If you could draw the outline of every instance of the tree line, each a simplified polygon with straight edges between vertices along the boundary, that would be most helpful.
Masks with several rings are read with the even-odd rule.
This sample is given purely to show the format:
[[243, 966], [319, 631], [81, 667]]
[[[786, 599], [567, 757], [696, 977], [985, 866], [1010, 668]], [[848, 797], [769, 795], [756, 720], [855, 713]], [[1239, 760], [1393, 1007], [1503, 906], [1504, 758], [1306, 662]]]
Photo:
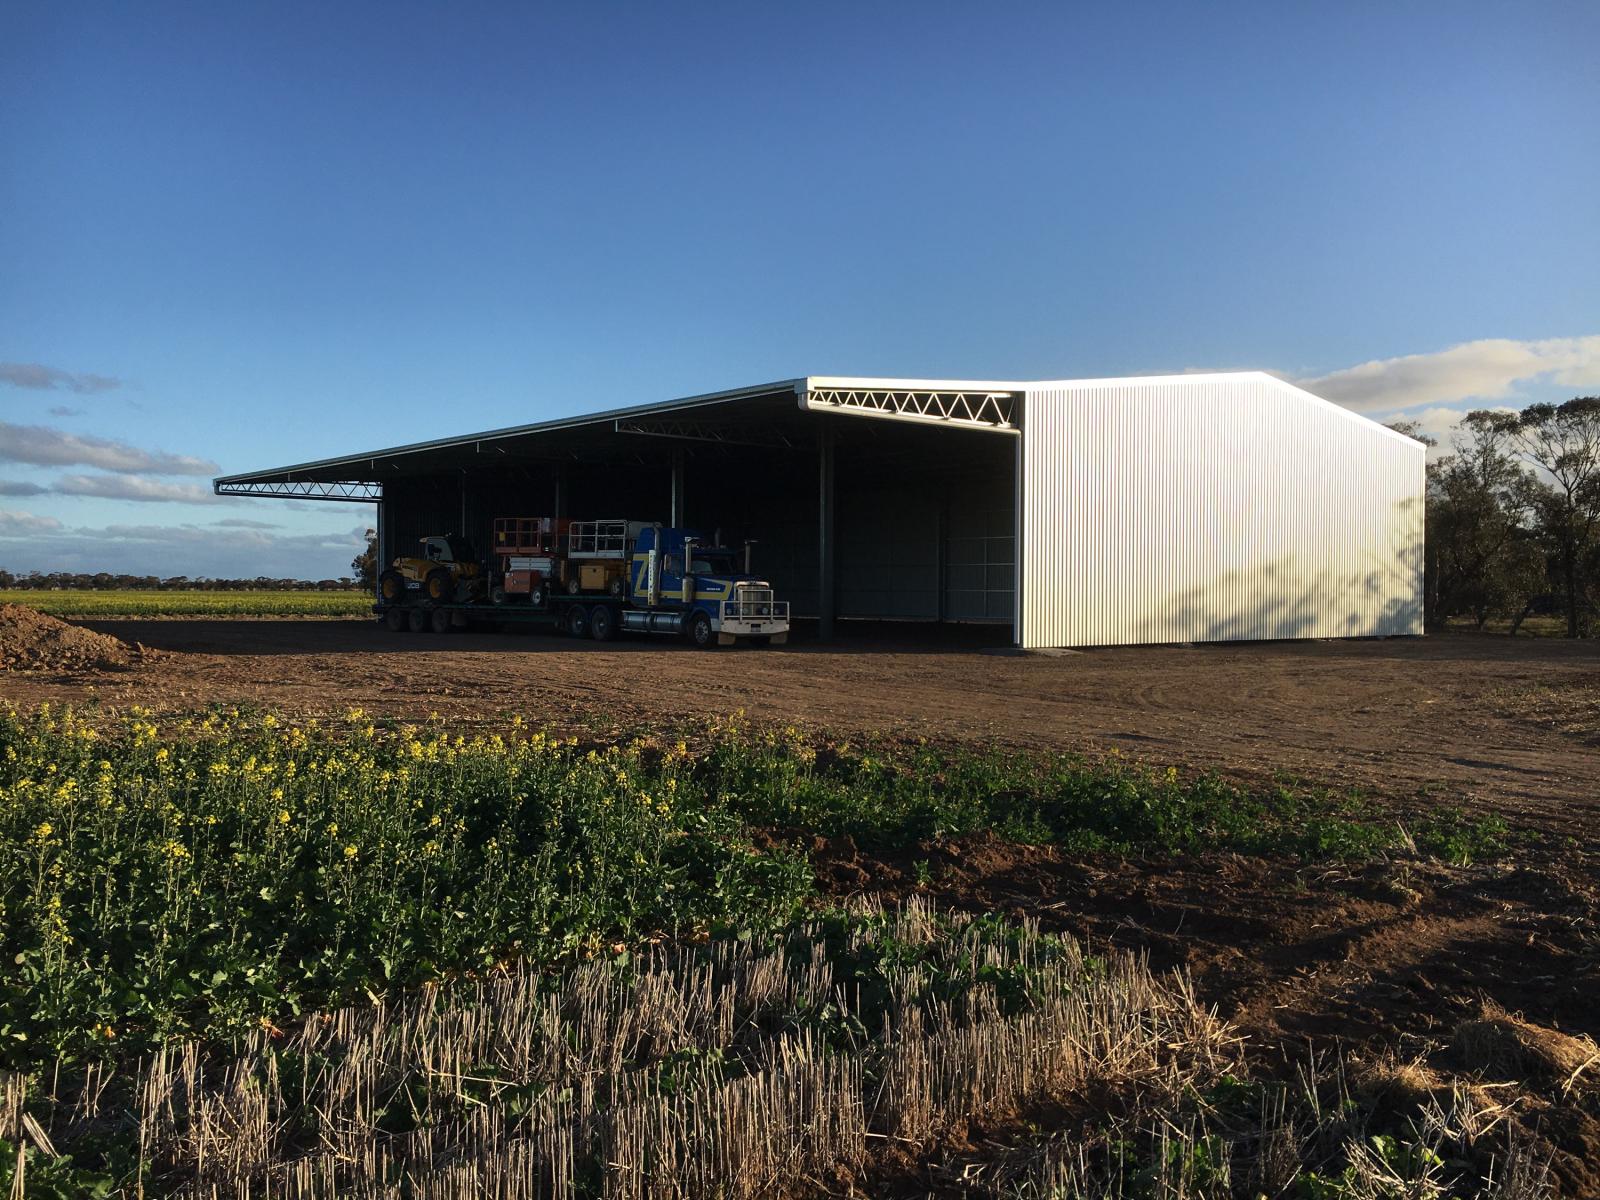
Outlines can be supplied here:
[[332, 579], [311, 580], [260, 576], [253, 578], [218, 578], [206, 576], [177, 576], [165, 577], [103, 572], [40, 572], [14, 573], [0, 567], [0, 590], [89, 590], [112, 591], [135, 590], [163, 591], [186, 590], [211, 591], [314, 591], [370, 590], [375, 586], [377, 549], [375, 530], [365, 530], [365, 549], [351, 561], [351, 575]]
[[[1579, 397], [1561, 404], [1535, 404], [1517, 412], [1478, 410], [1466, 415], [1452, 439], [1450, 452], [1438, 457], [1427, 469], [1424, 572], [1425, 621], [1431, 628], [1465, 617], [1481, 628], [1492, 618], [1508, 619], [1513, 635], [1535, 611], [1560, 614], [1568, 637], [1591, 636], [1600, 610], [1600, 397]], [[1398, 422], [1396, 429], [1418, 437], [1416, 427]]]
[[166, 591], [181, 590], [217, 591], [335, 591], [356, 589], [360, 584], [352, 577], [316, 580], [262, 577], [247, 579], [225, 579], [202, 576], [178, 576], [166, 577], [99, 572], [30, 572], [18, 574], [0, 568], [0, 590], [90, 590], [111, 591], [134, 590]]

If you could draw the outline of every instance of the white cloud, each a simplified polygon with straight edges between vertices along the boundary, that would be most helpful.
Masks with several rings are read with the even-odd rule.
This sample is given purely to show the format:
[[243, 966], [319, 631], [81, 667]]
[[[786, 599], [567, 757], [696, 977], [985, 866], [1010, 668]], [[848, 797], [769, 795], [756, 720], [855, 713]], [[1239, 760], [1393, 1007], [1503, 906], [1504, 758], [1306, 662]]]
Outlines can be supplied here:
[[63, 389], [80, 394], [92, 394], [115, 389], [121, 386], [121, 379], [94, 374], [70, 372], [36, 363], [0, 362], [0, 382], [16, 387], [38, 390], [52, 390]]
[[213, 475], [221, 471], [215, 462], [191, 456], [144, 450], [117, 440], [89, 435], [80, 435], [43, 426], [26, 426], [0, 422], [0, 461], [46, 466], [84, 465], [117, 472], [193, 475]]
[[211, 523], [214, 527], [262, 530], [267, 530], [279, 528], [277, 524], [241, 518], [229, 518]]
[[1398, 411], [1471, 400], [1483, 402], [1501, 400], [1513, 395], [1519, 385], [1539, 381], [1577, 390], [1600, 388], [1600, 335], [1527, 341], [1485, 339], [1464, 343], [1436, 352], [1367, 362], [1316, 378], [1297, 380], [1300, 385], [1326, 399], [1363, 413]]
[[42, 534], [58, 532], [62, 530], [62, 523], [54, 518], [21, 511], [0, 509], [0, 538], [24, 538]]
[[230, 499], [218, 496], [202, 485], [169, 483], [133, 475], [93, 475], [76, 474], [63, 476], [52, 485], [50, 490], [60, 494], [142, 502], [173, 502], [203, 504], [226, 503]]

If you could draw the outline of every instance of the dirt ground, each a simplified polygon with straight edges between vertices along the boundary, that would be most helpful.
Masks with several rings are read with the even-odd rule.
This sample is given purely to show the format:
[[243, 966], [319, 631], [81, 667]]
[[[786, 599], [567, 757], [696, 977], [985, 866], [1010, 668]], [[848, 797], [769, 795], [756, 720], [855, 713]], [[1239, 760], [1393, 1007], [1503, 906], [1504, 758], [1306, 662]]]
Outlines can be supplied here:
[[[1466, 867], [1395, 860], [1346, 869], [1218, 854], [1165, 859], [1078, 858], [980, 836], [885, 856], [819, 838], [811, 848], [820, 889], [831, 896], [928, 894], [942, 905], [1031, 917], [1101, 947], [1128, 947], [1190, 974], [1199, 995], [1247, 1036], [1258, 1062], [1291, 1071], [1311, 1047], [1426, 1061], [1447, 1078], [1480, 1078], [1482, 1069], [1452, 1044], [1454, 1031], [1490, 1000], [1548, 1029], [1600, 1038], [1600, 724], [1600, 644], [1467, 635], [1374, 642], [1313, 642], [1093, 651], [1052, 657], [1007, 653], [994, 636], [973, 630], [951, 639], [878, 629], [838, 644], [703, 653], [658, 640], [601, 645], [530, 634], [398, 635], [350, 620], [126, 619], [83, 623], [157, 650], [123, 672], [0, 674], [0, 694], [15, 701], [138, 703], [163, 711], [245, 700], [290, 711], [339, 711], [352, 706], [414, 720], [432, 711], [459, 721], [497, 721], [510, 712], [559, 729], [585, 730], [731, 712], [838, 734], [870, 732], [1085, 750], [1261, 780], [1283, 775], [1361, 789], [1409, 805], [1430, 800], [1495, 811], [1513, 824], [1545, 830], [1507, 861]], [[1528, 1088], [1510, 1080], [1512, 1112], [1548, 1157], [1565, 1195], [1600, 1195], [1600, 1091]], [[949, 1164], [928, 1162], [909, 1183], [922, 1195]]]
[[[1539, 1028], [1600, 1040], [1600, 895], [1591, 857], [1544, 844], [1505, 862], [1466, 867], [1400, 862], [1316, 867], [1223, 854], [1128, 860], [1105, 856], [1072, 857], [1048, 846], [1025, 846], [979, 835], [890, 855], [865, 854], [847, 839], [819, 839], [812, 849], [820, 886], [833, 897], [928, 895], [941, 907], [1033, 918], [1047, 931], [1070, 933], [1092, 949], [1115, 947], [1144, 953], [1157, 969], [1180, 968], [1193, 980], [1197, 996], [1245, 1035], [1248, 1056], [1264, 1073], [1291, 1076], [1310, 1053], [1342, 1048], [1357, 1062], [1421, 1062], [1443, 1079], [1477, 1082], [1486, 1068], [1456, 1044], [1456, 1030], [1476, 1017], [1486, 1001], [1523, 1016]], [[1581, 1088], [1541, 1087], [1488, 1072], [1489, 1083], [1549, 1164], [1563, 1196], [1600, 1196], [1600, 1101], [1591, 1082]], [[922, 1195], [949, 1164], [927, 1163]]]
[[880, 629], [833, 644], [696, 652], [664, 639], [595, 644], [530, 633], [393, 634], [365, 620], [105, 619], [82, 625], [167, 652], [122, 673], [12, 673], [0, 679], [0, 692], [14, 700], [137, 703], [164, 710], [243, 700], [295, 711], [361, 708], [413, 719], [430, 712], [460, 719], [490, 719], [513, 712], [559, 729], [744, 711], [751, 717], [843, 733], [866, 731], [1072, 749], [1260, 779], [1284, 776], [1395, 795], [1490, 807], [1510, 820], [1561, 828], [1584, 840], [1596, 836], [1600, 767], [1600, 643], [1461, 635], [1415, 640], [1275, 643], [1101, 650], [1061, 656], [1007, 654], [995, 634], [970, 630], [950, 638]]

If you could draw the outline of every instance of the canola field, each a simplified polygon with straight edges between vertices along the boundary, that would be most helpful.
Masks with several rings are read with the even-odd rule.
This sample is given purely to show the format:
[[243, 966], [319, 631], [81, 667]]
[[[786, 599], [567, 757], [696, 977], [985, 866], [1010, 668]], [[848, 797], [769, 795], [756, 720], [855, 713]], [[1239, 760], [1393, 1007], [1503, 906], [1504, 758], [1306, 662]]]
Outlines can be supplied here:
[[367, 591], [303, 591], [113, 590], [66, 590], [0, 589], [0, 604], [20, 604], [58, 617], [242, 616], [317, 616], [336, 617], [368, 615], [374, 599]]

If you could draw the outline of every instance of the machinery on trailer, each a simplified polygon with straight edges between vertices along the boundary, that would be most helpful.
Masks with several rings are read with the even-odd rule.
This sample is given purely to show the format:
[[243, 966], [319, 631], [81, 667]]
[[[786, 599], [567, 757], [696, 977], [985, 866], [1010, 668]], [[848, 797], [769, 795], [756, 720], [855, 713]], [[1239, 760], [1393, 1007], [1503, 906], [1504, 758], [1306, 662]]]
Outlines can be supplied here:
[[[442, 587], [380, 588], [378, 611], [390, 629], [444, 631], [481, 620], [548, 621], [568, 635], [607, 641], [622, 631], [680, 634], [697, 646], [729, 645], [741, 640], [764, 644], [786, 642], [789, 628], [789, 603], [776, 599], [770, 584], [750, 573], [751, 543], [738, 552], [696, 531], [622, 519], [579, 521], [551, 517], [499, 518], [493, 524], [494, 558], [464, 579], [465, 594], [441, 598]], [[421, 572], [424, 585], [433, 575]]]
[[465, 603], [481, 597], [485, 577], [470, 542], [456, 535], [423, 537], [420, 541], [423, 551], [422, 555], [397, 557], [379, 577], [378, 585], [379, 595], [385, 604], [403, 603], [413, 594], [437, 604], [449, 602]]

